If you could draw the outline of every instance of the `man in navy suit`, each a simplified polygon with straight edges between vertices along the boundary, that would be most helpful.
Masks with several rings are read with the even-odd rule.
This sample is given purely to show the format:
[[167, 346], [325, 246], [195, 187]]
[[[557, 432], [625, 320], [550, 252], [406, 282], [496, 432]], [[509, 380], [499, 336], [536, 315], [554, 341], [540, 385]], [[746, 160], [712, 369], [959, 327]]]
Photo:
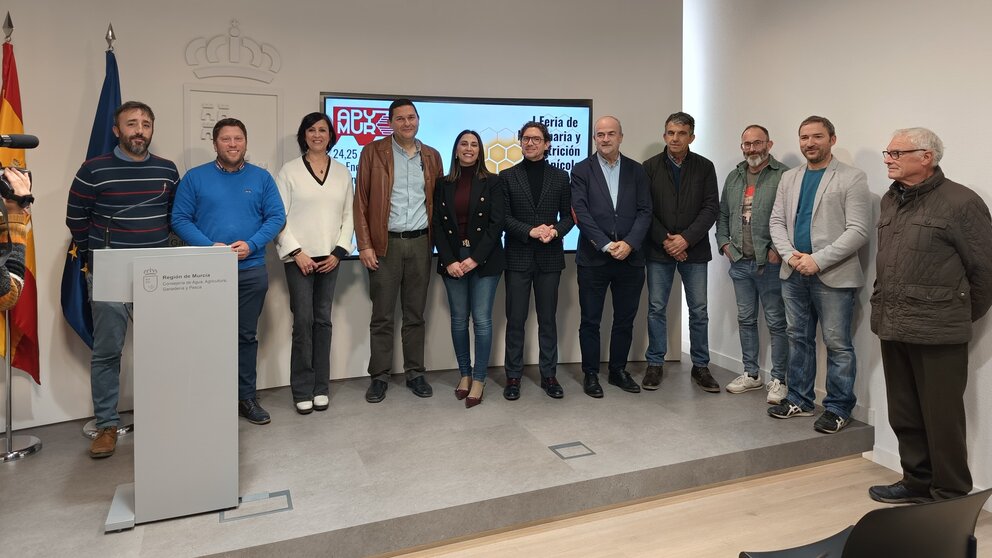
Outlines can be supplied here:
[[570, 211], [570, 193], [568, 173], [549, 164], [546, 158], [552, 137], [544, 123], [531, 121], [525, 124], [518, 135], [525, 160], [499, 174], [504, 182], [506, 315], [505, 370], [507, 381], [503, 396], [510, 401], [520, 397], [520, 380], [522, 375], [525, 323], [529, 313], [531, 288], [534, 292], [540, 351], [539, 364], [542, 388], [548, 396], [558, 399], [563, 398], [563, 390], [556, 378], [556, 367], [558, 362], [556, 316], [559, 279], [565, 264], [562, 239], [573, 226]]
[[641, 245], [650, 226], [652, 215], [649, 180], [641, 164], [621, 154], [620, 147], [623, 137], [621, 122], [613, 116], [604, 116], [595, 122], [594, 137], [597, 149], [595, 154], [577, 164], [572, 172], [572, 207], [580, 233], [576, 258], [581, 318], [579, 333], [585, 394], [595, 398], [604, 397], [598, 378], [600, 363], [600, 327], [607, 288], [611, 291], [614, 311], [609, 354], [609, 383], [631, 393], [640, 393], [640, 387], [625, 369], [632, 338], [633, 327], [645, 278], [644, 261]]

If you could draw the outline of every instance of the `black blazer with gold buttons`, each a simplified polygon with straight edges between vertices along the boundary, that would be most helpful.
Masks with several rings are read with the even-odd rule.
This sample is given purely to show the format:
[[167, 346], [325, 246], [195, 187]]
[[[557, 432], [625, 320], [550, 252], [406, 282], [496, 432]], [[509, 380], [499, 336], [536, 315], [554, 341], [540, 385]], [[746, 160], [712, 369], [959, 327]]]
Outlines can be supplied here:
[[[470, 257], [479, 265], [475, 270], [481, 277], [501, 274], [506, 264], [502, 242], [504, 215], [504, 198], [501, 179], [494, 175], [484, 179], [473, 177], [470, 195], [467, 235], [470, 246]], [[438, 273], [445, 276], [447, 266], [461, 260], [459, 256], [462, 243], [458, 229], [454, 200], [456, 184], [442, 177], [437, 180], [434, 192], [432, 223], [435, 244], [438, 254]]]

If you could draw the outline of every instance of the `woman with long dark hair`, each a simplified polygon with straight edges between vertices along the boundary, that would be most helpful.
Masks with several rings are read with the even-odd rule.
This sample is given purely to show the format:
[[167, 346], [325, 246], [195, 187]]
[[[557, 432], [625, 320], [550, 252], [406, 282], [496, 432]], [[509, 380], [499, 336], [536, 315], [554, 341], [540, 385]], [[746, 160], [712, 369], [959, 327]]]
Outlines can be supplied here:
[[[438, 270], [446, 288], [451, 318], [451, 331], [456, 359], [461, 377], [454, 394], [460, 400], [464, 398], [466, 409], [481, 403], [487, 374], [492, 343], [492, 311], [495, 293], [504, 265], [504, 255], [501, 241], [504, 212], [503, 192], [500, 179], [486, 168], [481, 138], [475, 131], [463, 130], [455, 140], [448, 174], [437, 181], [435, 189], [432, 220], [434, 241], [438, 252]], [[474, 365], [471, 357], [468, 324], [470, 316], [473, 323], [476, 350]]]
[[323, 113], [315, 112], [304, 117], [296, 134], [302, 157], [286, 162], [275, 179], [286, 210], [286, 225], [276, 239], [278, 254], [284, 263], [293, 317], [293, 327], [290, 370], [291, 390], [296, 409], [301, 414], [326, 410], [329, 404], [330, 351], [332, 329], [331, 311], [339, 261], [352, 252], [353, 224], [352, 212], [353, 182], [347, 167], [330, 157], [329, 153], [337, 138], [329, 118]]

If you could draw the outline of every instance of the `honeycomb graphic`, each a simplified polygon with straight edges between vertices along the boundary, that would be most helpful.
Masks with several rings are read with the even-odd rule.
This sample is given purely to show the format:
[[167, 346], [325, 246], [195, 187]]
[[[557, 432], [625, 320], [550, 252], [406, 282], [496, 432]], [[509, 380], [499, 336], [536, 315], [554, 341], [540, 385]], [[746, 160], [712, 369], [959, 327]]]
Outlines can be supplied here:
[[495, 173], [501, 172], [520, 162], [523, 158], [522, 151], [514, 131], [503, 128], [498, 131], [487, 127], [480, 134], [483, 140], [485, 152], [485, 160], [488, 170]]

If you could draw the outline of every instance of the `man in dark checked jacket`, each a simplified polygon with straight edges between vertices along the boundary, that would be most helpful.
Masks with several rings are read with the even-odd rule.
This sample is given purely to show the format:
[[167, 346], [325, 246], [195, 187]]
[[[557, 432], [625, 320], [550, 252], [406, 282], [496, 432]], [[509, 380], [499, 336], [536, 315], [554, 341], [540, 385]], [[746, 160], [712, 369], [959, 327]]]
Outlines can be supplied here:
[[556, 312], [560, 275], [565, 266], [562, 239], [573, 226], [570, 209], [570, 180], [566, 172], [547, 163], [546, 156], [552, 137], [544, 124], [532, 121], [525, 124], [518, 135], [525, 160], [500, 174], [504, 182], [505, 212], [505, 246], [506, 266], [505, 273], [507, 322], [505, 345], [505, 369], [507, 380], [503, 396], [509, 400], [519, 399], [523, 363], [524, 329], [529, 310], [531, 287], [534, 292], [539, 335], [541, 386], [551, 398], [563, 398], [563, 390], [556, 378], [557, 352]]

